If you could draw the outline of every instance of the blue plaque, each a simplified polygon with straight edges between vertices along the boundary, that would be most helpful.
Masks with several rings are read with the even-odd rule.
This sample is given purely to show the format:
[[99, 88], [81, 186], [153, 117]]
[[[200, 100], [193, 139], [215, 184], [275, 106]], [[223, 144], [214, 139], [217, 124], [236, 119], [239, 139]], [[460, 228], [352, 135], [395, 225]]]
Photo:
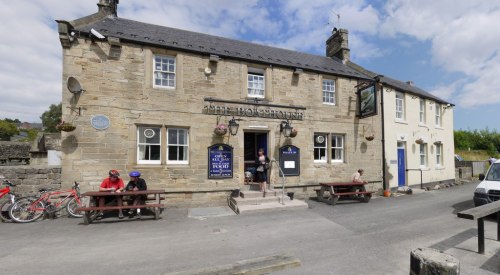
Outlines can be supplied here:
[[208, 147], [208, 179], [217, 178], [233, 178], [233, 147], [225, 144], [216, 144]]
[[108, 117], [104, 115], [96, 115], [91, 118], [91, 123], [92, 127], [98, 130], [104, 130], [110, 127], [110, 121]]

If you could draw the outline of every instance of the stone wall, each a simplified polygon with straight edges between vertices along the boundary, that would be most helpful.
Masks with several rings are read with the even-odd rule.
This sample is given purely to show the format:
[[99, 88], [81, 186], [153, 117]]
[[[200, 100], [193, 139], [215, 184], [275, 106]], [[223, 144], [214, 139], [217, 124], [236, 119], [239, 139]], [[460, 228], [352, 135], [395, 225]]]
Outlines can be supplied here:
[[472, 167], [457, 167], [459, 168], [455, 168], [455, 181], [470, 180], [468, 181], [472, 180], [473, 175], [472, 174]]
[[23, 195], [34, 194], [38, 192], [38, 189], [43, 187], [53, 189], [61, 189], [61, 167], [33, 166], [8, 166], [6, 167], [0, 167], [0, 174], [8, 180], [16, 184], [15, 192]]
[[20, 142], [0, 141], [0, 165], [24, 164], [29, 164], [30, 154], [29, 154], [31, 146], [28, 142]]

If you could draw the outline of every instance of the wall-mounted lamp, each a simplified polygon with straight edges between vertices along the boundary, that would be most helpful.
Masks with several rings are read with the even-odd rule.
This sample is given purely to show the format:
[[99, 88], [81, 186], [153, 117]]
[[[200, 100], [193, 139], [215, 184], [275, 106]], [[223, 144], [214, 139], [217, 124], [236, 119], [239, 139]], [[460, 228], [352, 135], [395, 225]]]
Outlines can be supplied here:
[[282, 121], [280, 125], [280, 130], [286, 138], [289, 138], [291, 134], [293, 128], [288, 121]]
[[228, 123], [228, 127], [231, 135], [234, 136], [236, 135], [238, 131], [239, 125], [234, 118], [234, 116]]
[[299, 68], [295, 68], [293, 73], [296, 75], [299, 75], [303, 73], [303, 69]]
[[211, 62], [215, 62], [217, 63], [220, 59], [220, 57], [218, 55], [210, 54], [209, 61]]

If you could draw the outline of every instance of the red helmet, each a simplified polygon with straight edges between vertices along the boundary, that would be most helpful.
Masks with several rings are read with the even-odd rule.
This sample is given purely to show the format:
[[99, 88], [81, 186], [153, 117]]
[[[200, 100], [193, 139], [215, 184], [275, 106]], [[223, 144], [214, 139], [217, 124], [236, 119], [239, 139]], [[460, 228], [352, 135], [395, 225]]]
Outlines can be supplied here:
[[114, 170], [110, 170], [109, 172], [109, 176], [112, 177], [119, 177], [120, 175], [118, 171], [113, 169]]

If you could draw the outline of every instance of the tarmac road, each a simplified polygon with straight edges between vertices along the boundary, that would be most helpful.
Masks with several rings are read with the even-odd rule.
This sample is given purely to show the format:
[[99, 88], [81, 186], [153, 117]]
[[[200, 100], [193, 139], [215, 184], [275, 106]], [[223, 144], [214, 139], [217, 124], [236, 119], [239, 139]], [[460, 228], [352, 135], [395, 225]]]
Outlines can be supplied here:
[[496, 221], [490, 220], [485, 221], [486, 251], [484, 255], [477, 254], [476, 222], [457, 218], [456, 212], [472, 207], [472, 195], [476, 184], [471, 184], [427, 192], [416, 190], [415, 194], [388, 198], [374, 198], [369, 203], [345, 202], [332, 206], [309, 199], [309, 209], [278, 211], [204, 218], [188, 218], [189, 209], [167, 209], [160, 220], [129, 220], [105, 219], [101, 222], [85, 226], [81, 220], [62, 217], [55, 220], [43, 220], [28, 224], [0, 223], [0, 274], [164, 274], [170, 272], [179, 272], [230, 264], [243, 260], [285, 253], [301, 260], [301, 266], [273, 273], [282, 274], [409, 274], [410, 251], [420, 247], [429, 247], [441, 250], [458, 258], [461, 265], [461, 274], [500, 274], [500, 242], [496, 242]]

